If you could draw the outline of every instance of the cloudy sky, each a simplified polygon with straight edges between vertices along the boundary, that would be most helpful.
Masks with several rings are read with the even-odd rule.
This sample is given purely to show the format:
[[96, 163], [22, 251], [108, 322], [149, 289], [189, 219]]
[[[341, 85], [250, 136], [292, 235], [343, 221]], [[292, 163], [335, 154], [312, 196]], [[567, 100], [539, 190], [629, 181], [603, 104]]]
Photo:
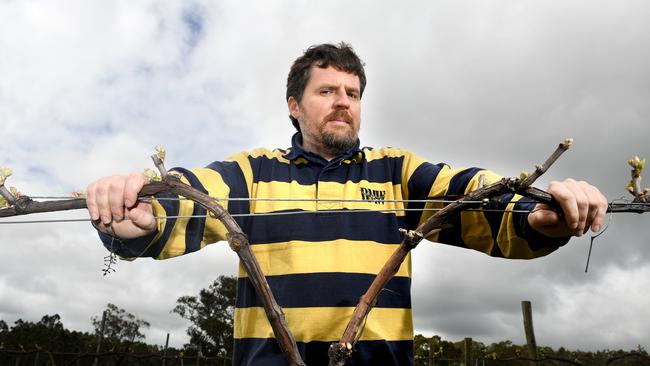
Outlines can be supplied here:
[[[633, 154], [650, 158], [650, 1], [488, 1], [382, 2], [374, 1], [286, 2], [164, 1], [0, 1], [0, 164], [15, 170], [8, 183], [29, 195], [60, 195], [80, 189], [101, 176], [152, 167], [148, 157], [157, 143], [167, 147], [169, 166], [202, 166], [232, 153], [257, 147], [287, 147], [292, 130], [284, 101], [285, 79], [291, 62], [311, 43], [349, 41], [364, 59], [369, 82], [363, 101], [362, 145], [406, 147], [434, 162], [485, 167], [510, 176], [543, 161], [564, 137], [574, 137], [575, 144], [538, 183], [540, 187], [569, 176], [590, 181], [612, 199], [622, 198], [630, 174], [626, 162]], [[650, 340], [650, 216], [626, 214], [613, 216], [608, 229], [595, 243], [589, 274], [583, 272], [590, 238], [579, 238], [550, 256], [532, 261], [509, 261], [437, 244], [423, 243], [414, 252], [413, 298], [416, 332], [457, 340], [467, 336], [486, 343], [507, 339], [524, 344], [520, 301], [532, 300], [538, 344], [576, 349], [633, 348]], [[11, 325], [18, 318], [35, 321], [45, 314], [59, 313], [67, 328], [91, 331], [91, 321], [110, 301], [152, 323], [146, 340], [161, 344], [169, 331], [173, 345], [183, 345], [188, 323], [170, 312], [179, 296], [196, 294], [219, 275], [236, 273], [236, 256], [224, 245], [213, 245], [198, 253], [167, 261], [141, 260], [119, 263], [115, 273], [102, 277], [104, 251], [88, 223], [0, 225], [0, 318]], [[87, 217], [84, 211], [35, 216], [30, 219]]]

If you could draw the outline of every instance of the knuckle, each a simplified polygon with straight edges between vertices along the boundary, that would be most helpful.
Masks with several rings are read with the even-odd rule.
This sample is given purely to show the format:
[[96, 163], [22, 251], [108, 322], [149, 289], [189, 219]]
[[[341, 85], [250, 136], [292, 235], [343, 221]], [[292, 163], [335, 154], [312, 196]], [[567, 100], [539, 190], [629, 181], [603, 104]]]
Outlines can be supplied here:
[[132, 172], [126, 177], [127, 181], [137, 183], [143, 182], [144, 180], [144, 176], [142, 173], [138, 172]]
[[549, 189], [556, 187], [562, 184], [561, 182], [557, 181], [551, 181], [549, 184]]
[[586, 211], [589, 209], [590, 205], [588, 201], [584, 200], [578, 200], [577, 203], [578, 209], [581, 211]]
[[95, 185], [94, 192], [98, 195], [102, 195], [106, 194], [108, 190], [107, 187], [106, 183], [100, 182], [99, 182]]

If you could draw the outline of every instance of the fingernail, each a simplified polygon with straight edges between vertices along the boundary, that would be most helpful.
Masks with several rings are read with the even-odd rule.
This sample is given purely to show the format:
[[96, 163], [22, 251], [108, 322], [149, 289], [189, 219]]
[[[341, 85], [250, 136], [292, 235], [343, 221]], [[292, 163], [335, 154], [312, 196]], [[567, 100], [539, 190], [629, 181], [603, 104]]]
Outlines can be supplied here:
[[109, 224], [111, 220], [110, 219], [109, 217], [105, 216], [101, 216], [101, 220], [103, 224]]
[[601, 228], [600, 225], [594, 225], [592, 229], [595, 232], [599, 232]]
[[129, 207], [133, 205], [133, 202], [131, 200], [127, 199], [125, 201], [125, 205]]
[[120, 221], [122, 220], [122, 216], [118, 215], [113, 215], [113, 220], [116, 221]]

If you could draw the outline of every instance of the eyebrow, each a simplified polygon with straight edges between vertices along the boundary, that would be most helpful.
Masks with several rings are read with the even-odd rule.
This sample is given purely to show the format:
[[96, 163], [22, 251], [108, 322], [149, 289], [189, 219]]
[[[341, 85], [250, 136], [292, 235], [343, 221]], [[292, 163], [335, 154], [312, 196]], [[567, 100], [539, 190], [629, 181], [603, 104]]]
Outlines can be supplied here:
[[[317, 89], [328, 88], [332, 88], [336, 89], [340, 86], [336, 84], [324, 83], [326, 84], [324, 84], [317, 86]], [[347, 87], [345, 88], [347, 92], [355, 92], [360, 93], [360, 89], [355, 87]]]

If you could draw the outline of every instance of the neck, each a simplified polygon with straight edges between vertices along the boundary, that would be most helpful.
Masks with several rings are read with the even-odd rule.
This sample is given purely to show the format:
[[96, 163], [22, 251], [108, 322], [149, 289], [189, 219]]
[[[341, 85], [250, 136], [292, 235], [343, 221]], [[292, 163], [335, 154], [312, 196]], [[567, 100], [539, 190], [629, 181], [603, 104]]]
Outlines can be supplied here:
[[340, 154], [340, 153], [330, 151], [330, 150], [324, 147], [313, 144], [305, 143], [301, 143], [301, 144], [304, 150], [308, 151], [314, 154], [316, 154], [324, 158], [325, 160], [330, 161]]

